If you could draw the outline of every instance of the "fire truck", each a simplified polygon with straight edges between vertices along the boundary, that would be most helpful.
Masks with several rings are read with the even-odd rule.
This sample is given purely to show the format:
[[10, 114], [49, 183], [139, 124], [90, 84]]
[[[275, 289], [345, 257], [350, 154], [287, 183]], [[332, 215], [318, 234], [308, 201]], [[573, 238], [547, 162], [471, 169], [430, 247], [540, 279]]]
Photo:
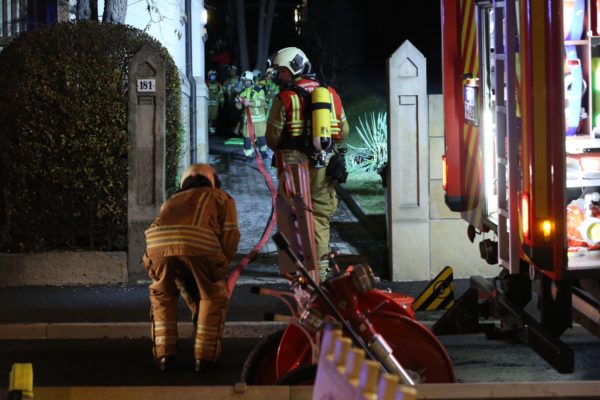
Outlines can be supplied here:
[[600, 1], [594, 0], [442, 0], [442, 35], [445, 150], [443, 157], [443, 183], [446, 205], [468, 222], [467, 236], [473, 242], [477, 239], [481, 256], [489, 263], [500, 267], [497, 278], [471, 277], [469, 289], [433, 327], [435, 334], [483, 332], [490, 338], [518, 339], [529, 345], [559, 372], [568, 373], [574, 370], [574, 353], [559, 337], [576, 322], [599, 336], [600, 250]]

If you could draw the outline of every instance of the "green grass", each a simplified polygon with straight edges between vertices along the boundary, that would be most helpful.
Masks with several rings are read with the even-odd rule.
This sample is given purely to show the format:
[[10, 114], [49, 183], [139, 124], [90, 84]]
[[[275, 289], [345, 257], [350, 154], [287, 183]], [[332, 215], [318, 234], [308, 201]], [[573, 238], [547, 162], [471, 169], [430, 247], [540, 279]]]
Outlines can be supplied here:
[[349, 175], [346, 183], [342, 185], [360, 207], [363, 212], [368, 215], [385, 214], [385, 199], [383, 186], [379, 174], [370, 172], [358, 172]]

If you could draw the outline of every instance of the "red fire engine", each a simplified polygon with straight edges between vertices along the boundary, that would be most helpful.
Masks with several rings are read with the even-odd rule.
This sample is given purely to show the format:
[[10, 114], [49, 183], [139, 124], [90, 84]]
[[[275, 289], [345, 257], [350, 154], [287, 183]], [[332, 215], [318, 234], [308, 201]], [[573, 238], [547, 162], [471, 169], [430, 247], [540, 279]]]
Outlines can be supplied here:
[[[498, 279], [471, 278], [471, 288], [434, 327], [436, 334], [484, 331], [491, 337], [513, 337], [529, 344], [560, 372], [570, 372], [574, 369], [573, 352], [559, 338], [575, 319], [595, 334], [599, 333], [600, 219], [600, 47], [600, 0], [508, 0], [504, 1], [442, 0], [444, 120], [445, 125], [444, 186], [446, 203], [451, 210], [459, 212], [469, 224], [468, 235], [472, 242], [478, 234], [480, 253], [489, 263], [501, 266]], [[526, 312], [533, 290], [538, 296], [538, 311]], [[479, 323], [483, 314], [499, 318], [500, 323]]]

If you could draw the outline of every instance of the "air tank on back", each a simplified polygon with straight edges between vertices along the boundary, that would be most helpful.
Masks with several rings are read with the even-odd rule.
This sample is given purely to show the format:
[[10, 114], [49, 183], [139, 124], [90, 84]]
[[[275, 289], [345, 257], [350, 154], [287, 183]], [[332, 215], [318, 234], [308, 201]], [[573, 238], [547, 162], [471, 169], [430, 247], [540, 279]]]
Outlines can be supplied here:
[[312, 133], [313, 145], [316, 151], [324, 153], [333, 143], [331, 136], [331, 98], [329, 90], [325, 87], [318, 87], [311, 93], [312, 113]]

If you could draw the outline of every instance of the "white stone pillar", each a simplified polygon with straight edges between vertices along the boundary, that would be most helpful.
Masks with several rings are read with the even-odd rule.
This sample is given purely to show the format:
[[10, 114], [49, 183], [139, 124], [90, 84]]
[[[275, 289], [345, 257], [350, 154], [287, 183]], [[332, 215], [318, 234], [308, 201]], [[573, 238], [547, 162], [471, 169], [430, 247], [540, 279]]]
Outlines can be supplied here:
[[128, 266], [129, 280], [147, 279], [147, 274], [141, 265], [141, 259], [146, 247], [144, 232], [158, 214], [161, 205], [165, 199], [165, 128], [166, 114], [165, 103], [166, 99], [164, 62], [158, 53], [144, 45], [141, 50], [134, 56], [129, 65], [129, 108], [128, 125], [129, 137], [128, 170]]
[[196, 96], [196, 150], [197, 162], [204, 163], [209, 162], [208, 156], [209, 152], [208, 137], [208, 89], [205, 82], [205, 50], [204, 46], [205, 42], [204, 23], [202, 19], [205, 12], [204, 4], [204, 0], [196, 0], [192, 2], [192, 14], [194, 17], [192, 27], [192, 72], [196, 86], [195, 90]]
[[209, 155], [208, 129], [208, 89], [205, 83], [204, 76], [194, 76], [196, 87], [196, 112], [197, 144], [197, 162], [202, 163], [209, 163], [208, 153]]
[[395, 281], [429, 280], [430, 276], [429, 226], [429, 184], [428, 109], [426, 60], [422, 53], [407, 40], [390, 57], [388, 64], [389, 93], [388, 162], [387, 184], [388, 188], [388, 241], [390, 278]]

